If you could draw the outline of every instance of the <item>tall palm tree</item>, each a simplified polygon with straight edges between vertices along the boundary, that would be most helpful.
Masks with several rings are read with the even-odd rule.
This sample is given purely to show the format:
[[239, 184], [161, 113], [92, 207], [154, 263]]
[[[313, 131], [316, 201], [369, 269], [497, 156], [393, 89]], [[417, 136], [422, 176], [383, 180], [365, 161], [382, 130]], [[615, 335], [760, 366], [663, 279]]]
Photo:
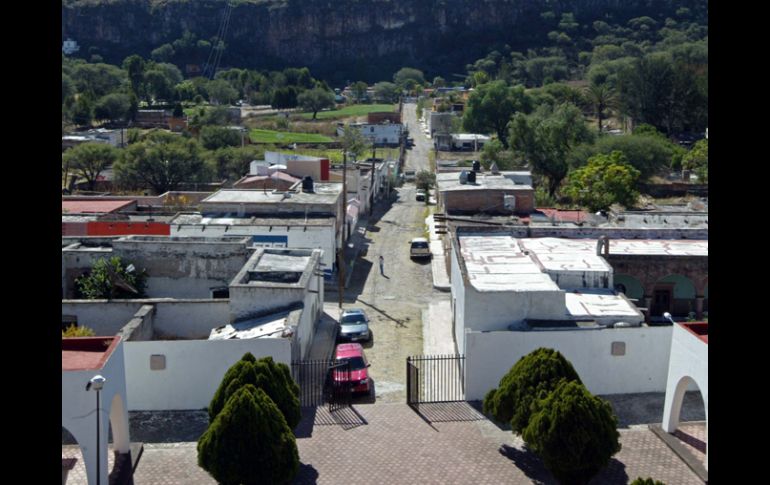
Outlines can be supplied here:
[[600, 84], [592, 84], [585, 89], [585, 95], [587, 100], [597, 117], [598, 121], [598, 129], [601, 134], [603, 126], [602, 122], [604, 119], [605, 111], [609, 109], [615, 109], [618, 104], [618, 98], [614, 89], [605, 83]]

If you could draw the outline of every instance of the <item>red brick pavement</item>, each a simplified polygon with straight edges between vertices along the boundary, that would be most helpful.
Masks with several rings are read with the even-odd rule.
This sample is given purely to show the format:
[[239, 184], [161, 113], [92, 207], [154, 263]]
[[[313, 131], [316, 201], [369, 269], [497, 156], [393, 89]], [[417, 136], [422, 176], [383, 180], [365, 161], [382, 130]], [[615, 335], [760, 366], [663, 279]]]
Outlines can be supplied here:
[[680, 423], [677, 430], [673, 435], [678, 438], [682, 445], [690, 451], [692, 455], [705, 464], [707, 439], [706, 434], [706, 426], [705, 422], [687, 422]]
[[[485, 420], [428, 423], [404, 404], [379, 403], [371, 405], [355, 405], [355, 413], [349, 410], [334, 417], [321, 408], [314, 416], [306, 414], [297, 431], [297, 443], [302, 464], [295, 484], [396, 484], [405, 483], [436, 484], [508, 484], [555, 483], [538, 458], [524, 449], [521, 439]], [[621, 430], [622, 450], [615, 457], [608, 468], [593, 480], [593, 484], [626, 484], [639, 476], [646, 477], [677, 485], [702, 484], [700, 480], [664, 443], [645, 427]], [[197, 464], [196, 443], [172, 444], [146, 444], [135, 475], [135, 485], [206, 485], [216, 483]], [[74, 473], [68, 483], [85, 483], [84, 476], [80, 479]], [[467, 419], [469, 413], [460, 413], [458, 419]]]

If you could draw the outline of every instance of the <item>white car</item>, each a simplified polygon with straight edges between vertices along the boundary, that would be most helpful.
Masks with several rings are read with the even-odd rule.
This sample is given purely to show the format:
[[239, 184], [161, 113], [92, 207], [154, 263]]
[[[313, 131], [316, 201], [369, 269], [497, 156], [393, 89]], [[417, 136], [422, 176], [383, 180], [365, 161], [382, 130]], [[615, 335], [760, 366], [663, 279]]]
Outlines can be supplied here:
[[410, 241], [410, 258], [431, 258], [431, 253], [429, 243], [426, 238], [418, 237], [420, 238], [415, 238]]

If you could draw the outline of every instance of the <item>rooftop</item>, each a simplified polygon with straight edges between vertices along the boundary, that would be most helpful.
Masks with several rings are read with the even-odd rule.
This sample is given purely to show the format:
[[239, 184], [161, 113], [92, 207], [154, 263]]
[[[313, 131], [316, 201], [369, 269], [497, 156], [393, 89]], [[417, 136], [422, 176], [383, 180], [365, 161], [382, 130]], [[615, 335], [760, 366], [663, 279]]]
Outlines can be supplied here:
[[120, 341], [120, 337], [75, 337], [71, 338], [62, 338], [61, 342], [62, 350], [62, 371], [74, 371], [97, 370], [102, 369]]
[[76, 214], [95, 213], [107, 213], [116, 212], [133, 204], [136, 200], [98, 200], [93, 199], [89, 200], [62, 200], [62, 213]]
[[293, 333], [289, 323], [291, 311], [287, 310], [260, 317], [243, 320], [212, 329], [209, 340], [247, 339], [263, 338], [288, 337]]
[[708, 345], [708, 322], [690, 322], [688, 323], [680, 323], [680, 325], [694, 335], [699, 339]]
[[333, 183], [315, 182], [312, 193], [297, 191], [266, 191], [259, 189], [223, 189], [213, 194], [202, 201], [203, 204], [321, 204], [336, 204], [342, 191], [342, 183]]
[[206, 225], [249, 226], [333, 226], [335, 222], [335, 217], [331, 216], [290, 217], [261, 217], [257, 216], [237, 217], [233, 214], [223, 214], [221, 217], [213, 215], [204, 216], [199, 213], [188, 213], [175, 216], [169, 223], [180, 225], [184, 224], [191, 225], [197, 224]]
[[486, 173], [477, 173], [475, 183], [471, 183], [461, 184], [459, 173], [455, 172], [447, 173], [436, 173], [436, 183], [440, 192], [453, 191], [486, 190], [532, 190], [531, 185], [515, 184], [514, 181], [504, 175], [494, 175]]

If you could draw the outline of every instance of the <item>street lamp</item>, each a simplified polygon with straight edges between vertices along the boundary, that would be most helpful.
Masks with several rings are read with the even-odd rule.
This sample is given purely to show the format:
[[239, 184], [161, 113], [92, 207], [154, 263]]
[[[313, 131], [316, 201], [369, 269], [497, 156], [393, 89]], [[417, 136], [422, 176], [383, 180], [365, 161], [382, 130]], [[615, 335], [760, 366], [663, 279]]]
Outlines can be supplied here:
[[97, 424], [96, 433], [97, 437], [96, 444], [96, 464], [97, 468], [96, 479], [96, 484], [100, 485], [101, 470], [100, 463], [100, 392], [103, 388], [106, 380], [102, 375], [95, 375], [89, 382], [86, 387], [87, 391], [92, 390], [96, 391], [96, 408]]
[[664, 312], [663, 316], [673, 324], [677, 323], [673, 320], [673, 319], [671, 314], [668, 312]]

